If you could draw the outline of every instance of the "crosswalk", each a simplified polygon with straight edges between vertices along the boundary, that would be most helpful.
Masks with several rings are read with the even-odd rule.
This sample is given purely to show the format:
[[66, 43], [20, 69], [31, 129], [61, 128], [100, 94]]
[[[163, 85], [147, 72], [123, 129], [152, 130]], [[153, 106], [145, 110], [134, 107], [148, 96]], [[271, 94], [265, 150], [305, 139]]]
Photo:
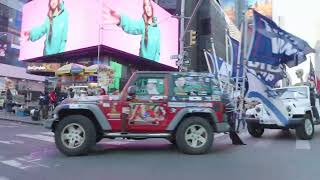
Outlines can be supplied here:
[[[10, 146], [15, 145], [23, 145], [27, 140], [31, 140], [36, 141], [48, 143], [54, 143], [54, 134], [51, 132], [41, 132], [37, 133], [26, 133], [16, 134], [14, 140], [2, 139], [0, 136], [0, 145], [6, 145]], [[264, 138], [255, 138], [251, 137], [247, 131], [246, 131], [239, 134], [240, 138], [246, 143], [248, 148], [271, 148], [279, 145], [276, 133], [275, 134], [267, 133]], [[291, 135], [293, 136], [285, 139], [285, 144], [297, 150], [312, 150], [312, 146], [311, 141], [307, 140], [299, 140], [294, 138], [295, 135]], [[136, 143], [139, 140], [130, 140], [118, 138], [110, 140], [111, 139], [102, 140], [99, 144], [120, 146], [123, 145], [128, 145]], [[226, 143], [230, 143], [229, 139], [228, 134], [215, 134], [215, 143], [220, 142], [217, 144]], [[159, 141], [154, 139], [154, 144]], [[139, 141], [139, 144], [143, 144], [143, 141]], [[149, 144], [153, 140], [148, 140]], [[317, 145], [320, 146], [320, 143]]]

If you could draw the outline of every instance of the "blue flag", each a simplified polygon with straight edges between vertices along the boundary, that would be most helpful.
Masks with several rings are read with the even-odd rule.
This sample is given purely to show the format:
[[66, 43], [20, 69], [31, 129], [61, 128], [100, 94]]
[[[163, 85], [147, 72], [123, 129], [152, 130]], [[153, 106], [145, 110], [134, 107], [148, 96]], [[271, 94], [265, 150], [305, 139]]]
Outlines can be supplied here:
[[237, 62], [238, 58], [239, 42], [231, 37], [229, 37], [229, 41], [232, 46], [232, 51], [231, 55], [232, 53], [231, 59], [232, 57], [231, 61], [232, 65], [232, 75], [231, 75], [234, 79], [237, 75], [237, 71], [239, 70], [239, 77], [242, 77], [243, 75], [243, 58], [240, 58], [239, 66], [238, 68]]
[[306, 55], [310, 53], [314, 52], [307, 42], [283, 30], [274, 23], [273, 21], [266, 17], [253, 10], [253, 23], [254, 27], [253, 32], [254, 33], [250, 47], [248, 60], [253, 61], [260, 62], [277, 66], [281, 64], [285, 64], [289, 67], [293, 67], [298, 65], [306, 60]]

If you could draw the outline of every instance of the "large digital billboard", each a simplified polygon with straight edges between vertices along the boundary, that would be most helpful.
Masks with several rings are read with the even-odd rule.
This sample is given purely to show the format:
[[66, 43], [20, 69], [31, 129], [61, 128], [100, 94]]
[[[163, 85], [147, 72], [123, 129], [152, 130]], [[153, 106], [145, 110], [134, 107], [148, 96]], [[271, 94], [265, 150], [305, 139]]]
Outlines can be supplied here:
[[178, 53], [178, 20], [156, 4], [151, 0], [33, 0], [23, 7], [22, 27], [21, 34], [22, 36], [20, 56], [20, 60], [24, 60], [42, 56], [55, 54], [93, 46], [100, 44], [157, 62], [172, 66], [175, 66], [175, 62], [170, 60], [170, 56]]

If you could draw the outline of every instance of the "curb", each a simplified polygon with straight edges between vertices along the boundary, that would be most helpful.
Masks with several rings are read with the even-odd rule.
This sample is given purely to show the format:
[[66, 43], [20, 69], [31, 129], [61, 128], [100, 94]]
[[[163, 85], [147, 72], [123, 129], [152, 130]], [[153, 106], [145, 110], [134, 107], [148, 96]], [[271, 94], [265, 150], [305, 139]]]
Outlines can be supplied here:
[[13, 119], [1, 118], [0, 116], [0, 120], [5, 121], [18, 122], [26, 124], [30, 124], [34, 125], [43, 126], [43, 122], [38, 122], [34, 121], [36, 122], [30, 121], [26, 121]]

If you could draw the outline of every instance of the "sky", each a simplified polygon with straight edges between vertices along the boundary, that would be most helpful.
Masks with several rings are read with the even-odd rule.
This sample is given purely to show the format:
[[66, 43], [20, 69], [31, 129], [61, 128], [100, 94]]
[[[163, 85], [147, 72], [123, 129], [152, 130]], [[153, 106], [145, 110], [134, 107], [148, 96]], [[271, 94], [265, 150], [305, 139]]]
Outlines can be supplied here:
[[[320, 0], [304, 0], [302, 5], [302, 1], [294, 0], [273, 0], [273, 20], [278, 24], [280, 18], [280, 27], [292, 34], [303, 39], [307, 41], [311, 47], [315, 47], [317, 40], [320, 40], [320, 12], [319, 14]], [[296, 77], [295, 72], [298, 69], [304, 69], [304, 74], [305, 80], [309, 72], [310, 62], [311, 58], [315, 67], [315, 63], [314, 54], [308, 55], [308, 60], [296, 67], [288, 69], [288, 72], [292, 80], [292, 84], [299, 82], [298, 78]], [[320, 72], [320, 58], [317, 62], [317, 67], [315, 70], [319, 78]], [[290, 8], [287, 7], [290, 5]]]

